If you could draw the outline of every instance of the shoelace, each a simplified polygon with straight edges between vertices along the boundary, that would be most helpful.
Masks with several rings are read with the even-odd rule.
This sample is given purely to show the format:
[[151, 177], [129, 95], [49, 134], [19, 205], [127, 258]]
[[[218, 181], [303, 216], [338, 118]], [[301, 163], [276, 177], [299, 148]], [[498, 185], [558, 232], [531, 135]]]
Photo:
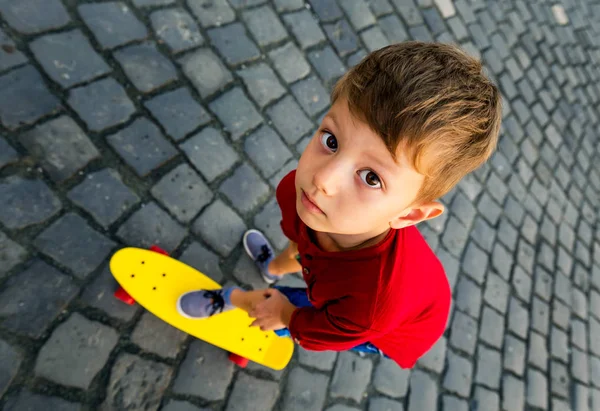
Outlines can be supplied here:
[[270, 258], [271, 254], [271, 252], [268, 246], [267, 245], [263, 245], [261, 248], [261, 255], [260, 253], [257, 257], [257, 261], [262, 263], [266, 261]]
[[209, 316], [211, 316], [217, 313], [223, 312], [225, 306], [225, 302], [221, 290], [206, 290], [203, 295], [204, 297], [213, 299], [211, 305], [210, 303], [211, 309]]

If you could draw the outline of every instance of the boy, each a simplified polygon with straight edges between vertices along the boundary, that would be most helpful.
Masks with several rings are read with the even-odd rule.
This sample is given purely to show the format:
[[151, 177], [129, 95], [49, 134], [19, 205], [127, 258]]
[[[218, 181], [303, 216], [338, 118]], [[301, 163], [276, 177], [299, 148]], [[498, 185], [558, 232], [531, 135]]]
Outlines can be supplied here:
[[371, 53], [339, 80], [332, 93], [332, 106], [299, 160], [298, 168], [283, 178], [275, 193], [282, 212], [281, 226], [291, 245], [274, 259], [272, 247], [260, 232], [251, 229], [244, 237], [244, 246], [259, 268], [266, 281], [271, 283], [286, 273], [301, 271], [308, 287], [304, 290], [281, 287], [247, 292], [235, 287], [212, 291], [200, 290], [182, 295], [178, 303], [179, 312], [186, 317], [201, 318], [236, 307], [246, 310], [255, 320], [252, 324], [264, 330], [277, 330], [281, 336], [287, 331], [299, 345], [309, 350], [350, 350], [378, 352], [391, 358], [404, 368], [410, 368], [443, 334], [449, 314], [451, 291], [442, 266], [416, 228], [417, 223], [440, 216], [445, 208], [435, 200], [450, 191], [463, 177], [486, 161], [495, 148], [501, 120], [501, 99], [498, 89], [483, 75], [481, 64], [452, 45], [416, 42], [408, 42], [389, 46]]

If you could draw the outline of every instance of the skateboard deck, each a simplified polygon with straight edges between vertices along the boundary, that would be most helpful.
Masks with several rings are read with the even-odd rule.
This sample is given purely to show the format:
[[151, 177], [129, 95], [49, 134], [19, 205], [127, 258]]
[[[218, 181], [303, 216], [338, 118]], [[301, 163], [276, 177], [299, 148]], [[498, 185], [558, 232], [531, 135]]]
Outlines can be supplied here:
[[276, 370], [281, 370], [287, 365], [293, 354], [294, 345], [291, 339], [278, 337], [273, 331], [263, 332], [257, 327], [249, 327], [253, 320], [246, 312], [238, 308], [204, 319], [189, 319], [182, 316], [177, 312], [176, 303], [180, 295], [186, 292], [201, 289], [221, 289], [219, 284], [195, 269], [173, 258], [153, 251], [137, 248], [125, 248], [116, 252], [110, 260], [110, 270], [123, 289], [136, 301], [146, 309], [169, 324], [195, 337], [242, 357]]

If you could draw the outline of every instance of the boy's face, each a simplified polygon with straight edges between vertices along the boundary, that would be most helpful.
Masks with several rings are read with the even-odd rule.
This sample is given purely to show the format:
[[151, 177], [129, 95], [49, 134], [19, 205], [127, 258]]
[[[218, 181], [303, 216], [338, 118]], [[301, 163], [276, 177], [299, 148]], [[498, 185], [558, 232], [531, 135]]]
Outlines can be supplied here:
[[296, 176], [296, 200], [297, 212], [306, 225], [316, 231], [334, 234], [352, 235], [379, 234], [390, 228], [402, 228], [439, 215], [443, 210], [442, 205], [436, 202], [417, 206], [412, 205], [425, 177], [411, 167], [399, 148], [396, 162], [382, 140], [368, 125], [352, 115], [345, 99], [339, 99], [331, 108], [323, 120], [321, 126], [305, 149], [298, 164]]

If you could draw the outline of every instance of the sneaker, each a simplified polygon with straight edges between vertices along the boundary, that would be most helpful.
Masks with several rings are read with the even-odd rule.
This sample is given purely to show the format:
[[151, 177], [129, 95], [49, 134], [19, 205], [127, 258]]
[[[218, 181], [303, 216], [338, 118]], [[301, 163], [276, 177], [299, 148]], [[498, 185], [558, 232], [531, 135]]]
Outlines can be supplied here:
[[188, 292], [180, 296], [177, 302], [177, 311], [184, 317], [194, 319], [206, 318], [216, 314], [231, 310], [236, 307], [231, 304], [230, 298], [231, 292], [237, 287], [227, 287], [215, 290], [200, 290]]
[[244, 248], [249, 256], [256, 264], [265, 282], [269, 284], [272, 284], [280, 279], [280, 277], [269, 273], [268, 268], [270, 262], [274, 257], [274, 251], [268, 240], [259, 230], [251, 229], [244, 234], [243, 241]]

